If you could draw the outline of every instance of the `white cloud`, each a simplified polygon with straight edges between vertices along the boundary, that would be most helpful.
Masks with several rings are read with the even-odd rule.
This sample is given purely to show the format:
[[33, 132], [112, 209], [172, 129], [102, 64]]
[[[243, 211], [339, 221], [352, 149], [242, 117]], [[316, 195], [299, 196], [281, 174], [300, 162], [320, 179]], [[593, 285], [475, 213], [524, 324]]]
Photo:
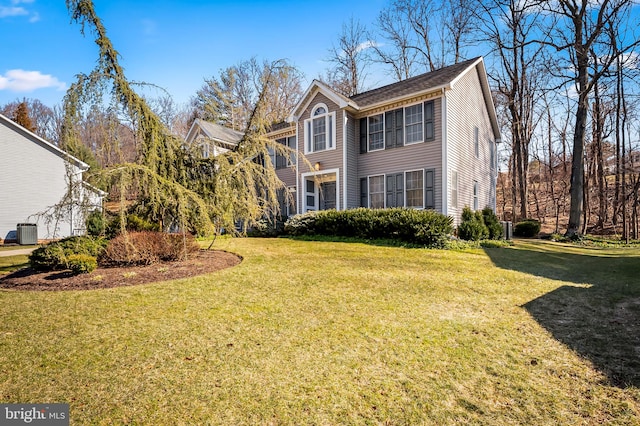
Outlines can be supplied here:
[[58, 90], [65, 90], [67, 85], [63, 82], [60, 82], [57, 78], [47, 74], [43, 74], [39, 71], [27, 71], [19, 69], [8, 70], [4, 75], [0, 75], [0, 90], [8, 90], [14, 92], [30, 92], [38, 89], [47, 88], [54, 88]]
[[380, 44], [372, 40], [368, 40], [358, 45], [356, 49], [358, 52], [363, 50], [376, 47], [380, 47]]
[[28, 15], [29, 13], [25, 8], [21, 7], [14, 6], [12, 7], [0, 6], [0, 18], [10, 17], [15, 16], [21, 16]]

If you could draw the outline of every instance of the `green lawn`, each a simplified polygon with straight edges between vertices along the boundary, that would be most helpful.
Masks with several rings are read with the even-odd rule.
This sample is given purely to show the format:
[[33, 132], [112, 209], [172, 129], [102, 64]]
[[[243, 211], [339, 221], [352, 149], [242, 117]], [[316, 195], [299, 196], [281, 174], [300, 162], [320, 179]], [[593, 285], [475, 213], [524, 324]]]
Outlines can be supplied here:
[[640, 424], [640, 249], [589, 249], [536, 241], [517, 242], [514, 248], [458, 251], [411, 249], [351, 243], [294, 241], [285, 239], [235, 239], [216, 242], [217, 248], [237, 252], [245, 258], [240, 266], [199, 278], [115, 289], [79, 292], [0, 292], [0, 402], [69, 402], [73, 424], [331, 424], [569, 424]]
[[28, 255], [16, 255], [14, 256], [0, 256], [0, 276], [28, 266]]

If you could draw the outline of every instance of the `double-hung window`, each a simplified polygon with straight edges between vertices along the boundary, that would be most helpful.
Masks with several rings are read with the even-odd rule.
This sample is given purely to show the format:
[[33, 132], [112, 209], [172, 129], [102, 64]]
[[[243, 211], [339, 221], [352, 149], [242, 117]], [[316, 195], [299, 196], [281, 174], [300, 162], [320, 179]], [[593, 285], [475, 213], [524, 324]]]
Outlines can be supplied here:
[[424, 208], [424, 170], [418, 170], [416, 171], [409, 171], [405, 173], [406, 201], [406, 207], [413, 208]]
[[370, 208], [385, 208], [385, 202], [384, 198], [385, 194], [384, 179], [384, 175], [377, 176], [373, 176], [369, 177], [369, 196]]
[[479, 202], [478, 198], [479, 194], [479, 185], [477, 181], [473, 181], [473, 210], [476, 211], [479, 209]]
[[[296, 136], [288, 137], [277, 140], [277, 142], [287, 147], [291, 150], [287, 153], [274, 153], [275, 161], [275, 169], [282, 169], [296, 164], [296, 155], [295, 151], [296, 145]], [[270, 155], [272, 150], [270, 148]]]
[[335, 148], [335, 112], [330, 113], [324, 104], [317, 104], [312, 110], [310, 119], [305, 120], [305, 135], [306, 139], [305, 148], [305, 153], [317, 152]]
[[406, 144], [418, 143], [423, 141], [423, 104], [418, 104], [405, 108], [405, 114]]
[[368, 117], [368, 150], [373, 151], [377, 150], [384, 149], [385, 145], [384, 142], [384, 125], [383, 114], [380, 114]]

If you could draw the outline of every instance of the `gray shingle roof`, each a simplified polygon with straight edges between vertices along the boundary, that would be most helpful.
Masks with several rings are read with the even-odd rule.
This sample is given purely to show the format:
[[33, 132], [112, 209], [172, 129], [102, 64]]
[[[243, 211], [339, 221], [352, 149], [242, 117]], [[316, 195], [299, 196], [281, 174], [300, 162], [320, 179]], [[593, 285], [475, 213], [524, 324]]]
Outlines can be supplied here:
[[202, 120], [199, 120], [200, 125], [203, 130], [207, 133], [210, 138], [216, 140], [230, 144], [237, 145], [243, 137], [243, 133], [220, 125]]
[[353, 101], [361, 108], [371, 105], [412, 94], [417, 92], [439, 87], [451, 82], [464, 71], [473, 63], [479, 59], [478, 57], [462, 62], [420, 75], [398, 82], [355, 95], [350, 98]]

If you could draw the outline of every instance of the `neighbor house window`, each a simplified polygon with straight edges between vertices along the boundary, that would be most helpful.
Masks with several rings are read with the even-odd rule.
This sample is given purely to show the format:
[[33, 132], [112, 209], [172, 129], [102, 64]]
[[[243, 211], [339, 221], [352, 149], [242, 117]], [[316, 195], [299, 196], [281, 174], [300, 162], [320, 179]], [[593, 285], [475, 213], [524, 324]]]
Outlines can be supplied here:
[[305, 151], [307, 153], [321, 151], [335, 148], [335, 113], [329, 113], [327, 107], [323, 104], [318, 104], [312, 110], [311, 117], [305, 121], [305, 134], [306, 138]]
[[[286, 146], [292, 150], [290, 153], [286, 154], [275, 153], [275, 165], [274, 163], [276, 169], [282, 169], [296, 164], [296, 155], [295, 151], [296, 143], [296, 136], [291, 136], [293, 137], [288, 137], [277, 140], [277, 142], [285, 146]], [[270, 150], [270, 156], [272, 151]]]
[[369, 177], [369, 196], [370, 208], [384, 208], [384, 196], [385, 192], [384, 185], [384, 175], [377, 176], [373, 176]]
[[423, 141], [423, 103], [405, 108], [405, 114], [406, 144], [421, 142]]
[[210, 145], [208, 142], [204, 142], [202, 145], [202, 157], [205, 158], [205, 159], [210, 157]]
[[424, 173], [422, 169], [417, 171], [410, 171], [405, 173], [406, 201], [406, 207], [415, 208], [424, 208]]
[[477, 211], [479, 207], [478, 194], [479, 190], [478, 183], [479, 182], [475, 181], [473, 183], [473, 210], [476, 211]]
[[372, 116], [368, 117], [368, 143], [369, 151], [384, 149], [384, 127], [383, 114], [379, 114]]

